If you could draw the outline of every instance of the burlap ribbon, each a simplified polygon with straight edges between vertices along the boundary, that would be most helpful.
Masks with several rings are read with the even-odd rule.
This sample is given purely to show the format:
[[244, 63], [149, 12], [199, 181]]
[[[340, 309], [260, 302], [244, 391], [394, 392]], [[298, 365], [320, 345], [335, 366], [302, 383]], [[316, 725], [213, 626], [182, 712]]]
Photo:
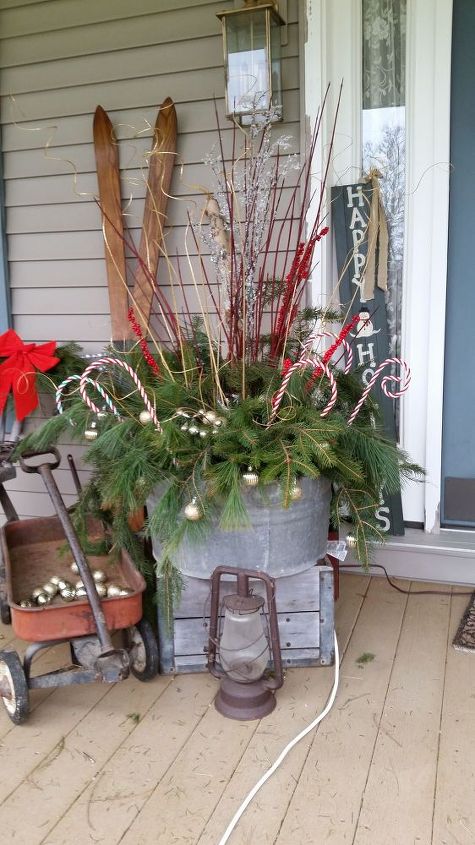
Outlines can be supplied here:
[[368, 301], [374, 299], [375, 285], [383, 291], [387, 291], [388, 281], [388, 270], [389, 236], [386, 215], [381, 199], [379, 180], [383, 175], [375, 168], [371, 170], [363, 181], [372, 185], [371, 204], [367, 230], [367, 240], [368, 246], [362, 290], [362, 301]]

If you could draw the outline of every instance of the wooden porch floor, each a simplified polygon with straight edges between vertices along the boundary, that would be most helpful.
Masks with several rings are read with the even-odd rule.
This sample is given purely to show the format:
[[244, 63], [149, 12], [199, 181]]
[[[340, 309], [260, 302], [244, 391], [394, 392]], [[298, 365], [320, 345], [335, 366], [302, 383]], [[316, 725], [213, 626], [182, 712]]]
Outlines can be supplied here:
[[[473, 845], [475, 838], [475, 655], [454, 652], [450, 642], [468, 600], [454, 588], [452, 596], [405, 596], [391, 589], [385, 580], [345, 575], [337, 608], [337, 630], [342, 656], [340, 689], [333, 710], [316, 731], [297, 746], [247, 810], [229, 845], [317, 845], [324, 842], [333, 845]], [[92, 843], [135, 845], [216, 845], [238, 805], [286, 743], [321, 711], [333, 681], [333, 668], [289, 671], [275, 712], [260, 723], [236, 723], [219, 716], [212, 704], [217, 682], [205, 674], [162, 678], [145, 685], [131, 679], [114, 687], [95, 685], [32, 693], [32, 713], [28, 724], [16, 728], [0, 710], [0, 842], [18, 845], [88, 845]], [[22, 650], [8, 628], [1, 628], [1, 645]], [[58, 665], [60, 647], [42, 658], [43, 667]], [[363, 653], [375, 655], [368, 663], [357, 663]]]

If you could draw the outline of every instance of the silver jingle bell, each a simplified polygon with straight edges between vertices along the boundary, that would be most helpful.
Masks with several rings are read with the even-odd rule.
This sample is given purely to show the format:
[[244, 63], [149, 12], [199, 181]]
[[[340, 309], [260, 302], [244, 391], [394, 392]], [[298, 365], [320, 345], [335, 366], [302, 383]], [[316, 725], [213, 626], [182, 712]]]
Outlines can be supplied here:
[[257, 486], [259, 481], [259, 477], [257, 473], [253, 470], [250, 465], [247, 472], [243, 473], [242, 478], [246, 486], [253, 487]]
[[119, 597], [121, 593], [121, 588], [118, 586], [114, 584], [110, 584], [107, 588], [107, 597], [110, 598], [115, 597]]
[[51, 598], [55, 596], [58, 592], [58, 586], [51, 582], [49, 582], [43, 585], [43, 592], [50, 596]]
[[184, 514], [187, 520], [192, 521], [198, 521], [202, 517], [202, 513], [201, 509], [194, 498], [191, 502], [186, 505], [184, 509]]
[[68, 602], [73, 602], [76, 597], [76, 590], [72, 587], [66, 587], [60, 591], [60, 595], [63, 601]]
[[36, 604], [39, 606], [43, 606], [49, 604], [51, 600], [51, 598], [47, 593], [41, 592], [36, 598]]
[[93, 578], [96, 583], [104, 583], [107, 579], [106, 574], [101, 570], [95, 570], [91, 573]]
[[152, 421], [152, 416], [148, 410], [142, 410], [139, 415], [139, 420], [141, 424], [145, 425], [150, 422]]
[[96, 587], [96, 591], [101, 599], [107, 597], [107, 588], [105, 584], [104, 583], [96, 582], [95, 587]]

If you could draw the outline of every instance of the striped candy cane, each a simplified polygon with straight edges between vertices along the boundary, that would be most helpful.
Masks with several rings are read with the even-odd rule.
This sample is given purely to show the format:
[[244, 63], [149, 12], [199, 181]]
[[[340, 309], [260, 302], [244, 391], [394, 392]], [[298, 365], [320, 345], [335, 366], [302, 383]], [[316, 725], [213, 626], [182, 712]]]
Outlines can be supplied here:
[[[344, 374], [348, 374], [352, 368], [353, 358], [353, 352], [349, 343], [346, 339], [340, 339], [340, 345], [344, 347], [345, 351], [345, 366], [343, 370]], [[333, 338], [338, 341], [339, 337], [336, 333], [332, 332], [324, 331], [314, 336], [311, 340], [312, 345], [317, 340], [322, 337], [326, 337]], [[340, 348], [338, 347], [335, 352]]]
[[[397, 357], [386, 359], [378, 366], [350, 416], [348, 420], [348, 425], [351, 425], [359, 412], [369, 393], [384, 369], [389, 365], [395, 364], [400, 366], [403, 373], [401, 376], [391, 374], [384, 376], [381, 382], [381, 388], [384, 394], [390, 398], [397, 398], [403, 395], [408, 388], [411, 380], [411, 374], [410, 369], [406, 363]], [[399, 389], [391, 389], [389, 386], [390, 382], [395, 382], [400, 385]]]
[[327, 405], [320, 414], [321, 417], [327, 416], [334, 406], [337, 399], [337, 388], [336, 381], [329, 367], [316, 355], [301, 357], [289, 368], [284, 377], [280, 388], [274, 395], [271, 402], [272, 406], [272, 410], [268, 424], [269, 426], [274, 420], [291, 377], [294, 372], [299, 369], [303, 369], [308, 366], [314, 368], [321, 367], [323, 371], [329, 380], [331, 388], [331, 396]]
[[86, 394], [86, 386], [88, 379], [89, 373], [105, 364], [109, 364], [120, 367], [127, 372], [135, 384], [141, 397], [145, 407], [148, 412], [157, 430], [161, 432], [161, 427], [153, 407], [141, 382], [137, 375], [130, 365], [124, 361], [110, 357], [102, 357], [89, 365], [84, 371], [80, 379], [80, 392], [84, 402], [93, 410], [97, 413], [99, 409], [89, 399]]
[[[64, 380], [57, 388], [55, 396], [56, 406], [59, 414], [63, 414], [62, 395], [66, 386], [74, 381], [80, 381], [81, 376], [77, 375], [72, 375]], [[85, 382], [94, 387], [94, 388], [101, 396], [106, 404], [114, 415], [120, 417], [119, 412], [108, 395], [104, 390], [100, 384], [92, 379], [87, 378]], [[94, 411], [95, 407], [88, 398], [86, 404]]]

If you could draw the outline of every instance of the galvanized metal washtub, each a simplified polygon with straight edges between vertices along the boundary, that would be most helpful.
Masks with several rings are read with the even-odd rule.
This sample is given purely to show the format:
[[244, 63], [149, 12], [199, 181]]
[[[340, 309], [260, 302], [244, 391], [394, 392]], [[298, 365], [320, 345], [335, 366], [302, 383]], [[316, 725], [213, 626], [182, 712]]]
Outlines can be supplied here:
[[[224, 531], [219, 528], [217, 519], [203, 542], [194, 542], [184, 539], [172, 562], [184, 575], [204, 579], [210, 578], [216, 566], [242, 567], [263, 571], [274, 577], [295, 575], [308, 569], [325, 556], [328, 534], [331, 488], [330, 482], [325, 478], [312, 479], [304, 477], [298, 483], [302, 490], [302, 498], [291, 502], [288, 508], [282, 508], [282, 493], [279, 485], [275, 483], [260, 487], [245, 489], [244, 495], [250, 522], [249, 526], [237, 531]], [[149, 513], [164, 493], [164, 486], [157, 486], [155, 493], [148, 498]], [[159, 560], [163, 551], [157, 538], [152, 538], [154, 557]]]

